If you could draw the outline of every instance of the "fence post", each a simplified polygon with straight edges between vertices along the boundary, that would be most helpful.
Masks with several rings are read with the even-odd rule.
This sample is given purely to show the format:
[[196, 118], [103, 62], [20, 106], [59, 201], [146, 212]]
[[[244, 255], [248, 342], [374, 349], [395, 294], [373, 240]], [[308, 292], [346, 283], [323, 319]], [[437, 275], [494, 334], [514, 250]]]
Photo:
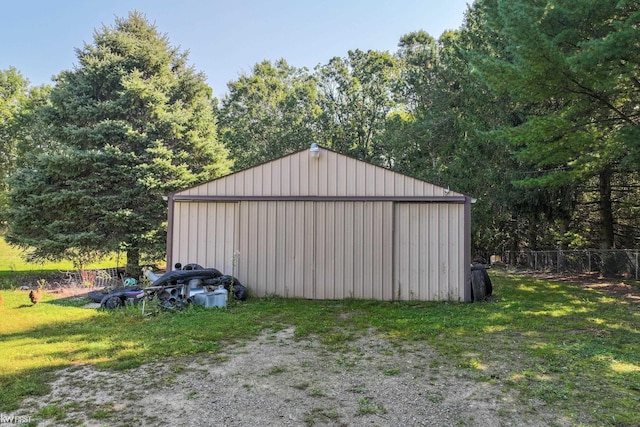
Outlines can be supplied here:
[[639, 277], [638, 260], [639, 260], [638, 255], [638, 251], [636, 251], [635, 256], [635, 279], [637, 282]]
[[587, 250], [588, 262], [588, 273], [590, 273], [592, 272], [591, 265], [591, 257], [590, 250]]

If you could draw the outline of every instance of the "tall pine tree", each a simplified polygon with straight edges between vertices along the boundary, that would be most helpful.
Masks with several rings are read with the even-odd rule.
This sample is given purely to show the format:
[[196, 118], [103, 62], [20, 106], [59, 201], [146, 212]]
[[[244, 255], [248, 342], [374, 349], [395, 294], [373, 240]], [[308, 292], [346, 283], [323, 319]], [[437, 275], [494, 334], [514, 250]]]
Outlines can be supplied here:
[[77, 50], [78, 65], [72, 70], [60, 73], [51, 94], [51, 106], [43, 111], [44, 119], [50, 126], [54, 143], [31, 164], [19, 170], [10, 180], [8, 242], [32, 249], [34, 259], [52, 259], [71, 258], [80, 263], [113, 250], [126, 249], [128, 266], [132, 274], [138, 273], [141, 254], [160, 255], [165, 246], [165, 223], [167, 211], [163, 196], [172, 191], [207, 180], [228, 172], [230, 166], [225, 148], [217, 140], [211, 100], [211, 89], [206, 85], [204, 75], [187, 65], [187, 53], [171, 46], [167, 37], [163, 35], [140, 14], [134, 11], [125, 19], [117, 19], [115, 25], [95, 32], [93, 42]]

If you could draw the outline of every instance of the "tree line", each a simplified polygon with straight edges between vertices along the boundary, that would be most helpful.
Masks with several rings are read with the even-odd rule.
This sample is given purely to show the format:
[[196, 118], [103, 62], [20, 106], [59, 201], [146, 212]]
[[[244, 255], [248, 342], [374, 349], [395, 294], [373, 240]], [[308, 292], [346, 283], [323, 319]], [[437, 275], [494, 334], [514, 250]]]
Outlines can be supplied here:
[[262, 62], [229, 84], [221, 100], [213, 98], [204, 75], [189, 65], [187, 53], [178, 49], [137, 11], [95, 32], [93, 42], [77, 50], [78, 66], [55, 77], [53, 86], [31, 87], [17, 69], [0, 71], [0, 211], [8, 242], [32, 249], [34, 259], [68, 258], [86, 262], [114, 250], [126, 250], [129, 261], [136, 266], [141, 257], [162, 257], [166, 232], [166, 208], [162, 195], [308, 147], [313, 141], [339, 152], [473, 196], [473, 255], [483, 258], [502, 251], [577, 248], [635, 248], [639, 247], [640, 173], [640, 30], [640, 1], [623, 0], [476, 0], [467, 10], [462, 26], [435, 38], [421, 30], [402, 35], [396, 52], [352, 50], [310, 70], [291, 65], [284, 59]]

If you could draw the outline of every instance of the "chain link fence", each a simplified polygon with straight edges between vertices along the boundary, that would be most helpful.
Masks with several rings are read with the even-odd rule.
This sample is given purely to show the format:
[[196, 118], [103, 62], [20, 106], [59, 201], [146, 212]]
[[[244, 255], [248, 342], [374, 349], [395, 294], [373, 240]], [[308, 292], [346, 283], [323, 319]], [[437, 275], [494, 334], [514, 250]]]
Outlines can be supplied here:
[[101, 269], [85, 269], [77, 271], [69, 271], [60, 273], [59, 285], [63, 285], [77, 287], [106, 287], [122, 285], [123, 269], [119, 268], [105, 268]]
[[605, 277], [623, 277], [638, 280], [640, 275], [639, 266], [640, 250], [613, 249], [609, 250], [589, 249], [591, 250], [569, 250], [505, 252], [502, 259], [503, 263], [517, 268], [540, 272], [559, 273], [598, 273]]

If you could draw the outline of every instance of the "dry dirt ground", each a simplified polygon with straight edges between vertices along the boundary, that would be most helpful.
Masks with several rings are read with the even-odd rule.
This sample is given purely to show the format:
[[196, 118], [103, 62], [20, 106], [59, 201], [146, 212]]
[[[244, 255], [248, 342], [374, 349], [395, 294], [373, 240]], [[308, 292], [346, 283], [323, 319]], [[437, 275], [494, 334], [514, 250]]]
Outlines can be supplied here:
[[[293, 328], [283, 330], [266, 332], [256, 339], [229, 347], [223, 352], [170, 359], [122, 372], [98, 369], [92, 366], [79, 366], [59, 371], [48, 395], [25, 400], [20, 409], [13, 414], [29, 417], [40, 425], [134, 426], [326, 426], [564, 426], [572, 424], [537, 401], [525, 401], [522, 397], [502, 391], [501, 379], [480, 382], [463, 369], [450, 369], [431, 348], [422, 344], [393, 344], [371, 331], [342, 350], [329, 349], [313, 338], [296, 341]], [[579, 284], [623, 297], [636, 304], [640, 301], [639, 287], [582, 278]], [[59, 418], [40, 419], [37, 414], [43, 409], [59, 408]], [[567, 280], [555, 277], [551, 280]]]
[[525, 401], [502, 391], [500, 382], [481, 382], [441, 366], [436, 355], [426, 346], [394, 347], [371, 331], [353, 344], [348, 351], [330, 351], [314, 340], [293, 340], [294, 328], [264, 333], [258, 339], [228, 349], [223, 354], [190, 356], [146, 365], [124, 372], [99, 370], [91, 366], [82, 366], [61, 370], [48, 395], [24, 401], [19, 415], [29, 415], [27, 408], [64, 407], [65, 418], [58, 420], [40, 420], [38, 425], [143, 426], [454, 426], [534, 426], [569, 425], [568, 421], [552, 413], [541, 402]]

